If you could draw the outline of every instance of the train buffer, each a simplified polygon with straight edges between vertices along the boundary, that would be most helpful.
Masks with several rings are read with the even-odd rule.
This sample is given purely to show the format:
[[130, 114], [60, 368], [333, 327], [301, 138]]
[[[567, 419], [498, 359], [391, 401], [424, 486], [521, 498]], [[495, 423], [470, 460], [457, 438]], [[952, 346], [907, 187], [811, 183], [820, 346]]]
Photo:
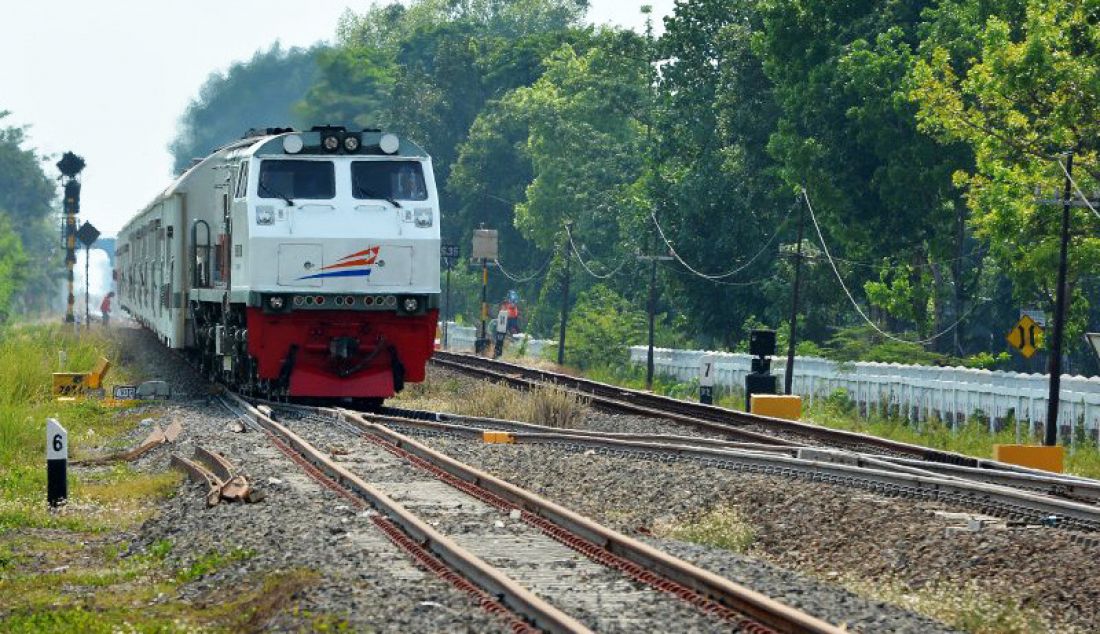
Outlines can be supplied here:
[[53, 373], [52, 391], [55, 396], [66, 399], [71, 399], [90, 394], [102, 393], [103, 387], [103, 380], [112, 365], [106, 357], [100, 357], [94, 368], [88, 372], [57, 372]]

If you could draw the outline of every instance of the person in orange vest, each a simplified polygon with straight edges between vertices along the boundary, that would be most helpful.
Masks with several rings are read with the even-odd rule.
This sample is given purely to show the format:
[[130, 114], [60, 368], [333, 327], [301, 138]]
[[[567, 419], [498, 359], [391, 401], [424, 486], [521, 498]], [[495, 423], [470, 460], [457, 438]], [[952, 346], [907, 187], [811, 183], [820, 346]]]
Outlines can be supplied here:
[[103, 299], [100, 306], [100, 310], [102, 314], [102, 321], [104, 326], [108, 328], [111, 309], [111, 301], [115, 294], [112, 290]]
[[518, 293], [513, 290], [508, 293], [507, 298], [502, 302], [501, 309], [507, 312], [507, 326], [506, 330], [508, 334], [517, 334], [519, 331], [519, 324]]

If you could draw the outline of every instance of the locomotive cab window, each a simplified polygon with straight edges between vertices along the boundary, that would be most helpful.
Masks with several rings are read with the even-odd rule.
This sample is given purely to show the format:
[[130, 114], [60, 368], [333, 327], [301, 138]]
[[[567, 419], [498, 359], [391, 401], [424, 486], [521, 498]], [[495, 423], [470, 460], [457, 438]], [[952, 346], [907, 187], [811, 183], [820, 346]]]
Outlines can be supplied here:
[[355, 199], [427, 200], [427, 192], [421, 164], [415, 161], [357, 161], [352, 163], [352, 190]]
[[335, 193], [334, 163], [327, 161], [278, 160], [266, 160], [261, 162], [257, 193], [261, 198], [306, 199], [332, 199]]

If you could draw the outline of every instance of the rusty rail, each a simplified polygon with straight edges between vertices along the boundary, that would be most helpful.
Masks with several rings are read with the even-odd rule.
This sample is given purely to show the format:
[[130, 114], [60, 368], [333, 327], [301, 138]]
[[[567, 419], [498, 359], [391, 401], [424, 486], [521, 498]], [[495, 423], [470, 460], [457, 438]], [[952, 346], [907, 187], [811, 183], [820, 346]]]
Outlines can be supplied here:
[[472, 483], [494, 495], [503, 498], [516, 507], [586, 540], [611, 554], [626, 560], [639, 569], [641, 574], [656, 574], [783, 633], [839, 634], [842, 629], [734, 582], [686, 562], [613, 530], [600, 525], [568, 509], [484, 472], [464, 464], [384, 426], [368, 421], [356, 412], [338, 410], [345, 419], [367, 433], [377, 436], [465, 482]]
[[230, 400], [277, 440], [286, 444], [314, 467], [341, 486], [363, 498], [401, 528], [404, 532], [453, 569], [490, 594], [498, 596], [512, 609], [527, 616], [537, 628], [550, 632], [591, 632], [582, 623], [543, 600], [429, 525], [404, 507], [339, 464], [287, 428], [236, 395], [227, 394], [226, 398]]

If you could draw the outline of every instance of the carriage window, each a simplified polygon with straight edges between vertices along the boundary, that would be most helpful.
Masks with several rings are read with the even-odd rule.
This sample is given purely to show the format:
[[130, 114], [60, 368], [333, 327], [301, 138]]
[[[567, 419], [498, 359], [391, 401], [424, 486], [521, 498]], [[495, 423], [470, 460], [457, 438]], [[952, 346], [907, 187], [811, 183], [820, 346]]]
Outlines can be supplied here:
[[261, 163], [259, 182], [257, 194], [262, 198], [317, 199], [330, 199], [334, 197], [335, 189], [334, 167], [331, 161], [266, 160]]
[[352, 163], [352, 190], [355, 198], [363, 199], [427, 200], [427, 193], [421, 163], [414, 161], [357, 161]]

